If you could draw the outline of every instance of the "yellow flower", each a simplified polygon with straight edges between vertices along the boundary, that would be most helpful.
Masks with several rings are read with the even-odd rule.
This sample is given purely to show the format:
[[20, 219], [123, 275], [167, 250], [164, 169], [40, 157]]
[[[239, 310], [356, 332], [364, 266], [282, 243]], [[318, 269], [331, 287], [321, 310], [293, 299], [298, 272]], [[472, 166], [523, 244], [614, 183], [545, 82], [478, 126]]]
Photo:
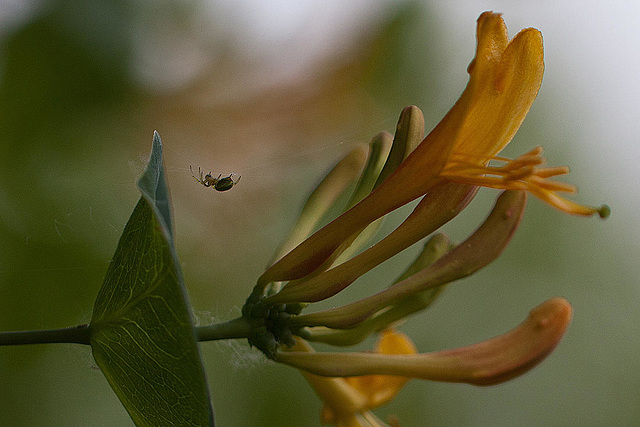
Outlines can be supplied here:
[[[405, 377], [382, 375], [369, 375], [365, 376], [349, 377], [344, 380], [367, 397], [369, 409], [374, 409], [387, 403], [394, 398], [409, 379]], [[391, 329], [384, 330], [374, 349], [374, 354], [383, 354], [388, 355], [397, 354], [416, 354], [417, 350], [409, 337], [402, 333]]]
[[[595, 208], [579, 205], [560, 196], [559, 192], [575, 192], [575, 187], [547, 179], [568, 172], [568, 167], [543, 167], [542, 148], [537, 148], [513, 160], [496, 156], [510, 142], [527, 114], [540, 88], [544, 69], [542, 35], [538, 30], [531, 28], [524, 29], [509, 42], [506, 26], [499, 13], [485, 12], [478, 18], [476, 55], [468, 68], [470, 79], [462, 95], [443, 119], [402, 163], [376, 190], [351, 209], [317, 232], [277, 262], [260, 277], [258, 284], [297, 279], [307, 276], [323, 265], [342, 244], [376, 219], [446, 183], [466, 184], [505, 189], [526, 190], [554, 207], [571, 214], [587, 216], [598, 213], [604, 218], [608, 213], [608, 207]], [[492, 165], [492, 161], [504, 162], [501, 166]]]
[[[564, 212], [577, 215], [608, 215], [608, 207], [594, 208], [580, 205], [563, 198], [559, 193], [576, 191], [573, 186], [548, 179], [569, 172], [567, 167], [543, 167], [542, 148], [536, 148], [512, 160], [497, 156], [518, 130], [537, 95], [544, 71], [542, 37], [538, 29], [526, 28], [509, 42], [505, 24], [499, 13], [485, 12], [478, 18], [476, 55], [468, 68], [470, 78], [463, 94], [442, 120], [423, 140], [423, 117], [418, 107], [406, 107], [401, 115], [389, 158], [394, 158], [362, 193], [370, 193], [346, 212], [299, 244], [262, 274], [242, 312], [261, 328], [248, 340], [275, 361], [300, 369], [323, 401], [322, 421], [345, 427], [382, 426], [371, 410], [391, 401], [410, 378], [487, 386], [498, 384], [528, 372], [556, 347], [571, 322], [572, 308], [564, 298], [552, 298], [532, 310], [526, 320], [511, 331], [489, 340], [455, 349], [418, 354], [410, 340], [400, 332], [385, 330], [374, 352], [314, 353], [307, 340], [348, 346], [429, 306], [442, 287], [478, 271], [499, 256], [510, 241], [524, 213], [528, 192]], [[302, 315], [305, 305], [332, 297], [377, 265], [435, 231], [465, 208], [481, 186], [503, 189], [487, 219], [463, 242], [454, 246], [445, 238], [429, 240], [420, 256], [396, 282], [384, 290], [348, 304]], [[366, 250], [332, 268], [336, 259], [370, 223], [397, 208], [421, 196], [425, 196], [400, 226]]]
[[[324, 377], [301, 371], [307, 380], [314, 388], [322, 400], [324, 405], [321, 412], [321, 419], [324, 424], [333, 424], [339, 426], [351, 426], [355, 427], [366, 426], [380, 426], [385, 425], [369, 411], [387, 403], [395, 397], [410, 378], [384, 375], [371, 375], [342, 378], [336, 377]], [[416, 348], [406, 335], [397, 331], [388, 329], [382, 332], [373, 353], [383, 355], [416, 354]], [[299, 339], [288, 351], [307, 353], [313, 353], [313, 349], [304, 341]]]

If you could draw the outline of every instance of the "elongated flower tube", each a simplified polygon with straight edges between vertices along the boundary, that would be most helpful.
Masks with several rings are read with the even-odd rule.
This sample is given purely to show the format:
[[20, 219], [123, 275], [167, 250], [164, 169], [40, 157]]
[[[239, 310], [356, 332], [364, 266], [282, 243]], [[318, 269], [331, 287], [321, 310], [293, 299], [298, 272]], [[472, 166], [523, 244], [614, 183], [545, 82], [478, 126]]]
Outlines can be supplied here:
[[[321, 326], [317, 327], [306, 328], [301, 332], [306, 340], [314, 342], [321, 342], [337, 346], [349, 346], [359, 343], [373, 333], [385, 330], [391, 325], [397, 327], [413, 314], [426, 309], [441, 295], [447, 285], [445, 284], [413, 294], [381, 310], [354, 326], [347, 329], [334, 329]], [[448, 252], [451, 248], [451, 243], [446, 235], [439, 233], [429, 239], [418, 256], [402, 275], [394, 283], [398, 283], [404, 280], [427, 267]]]
[[505, 191], [498, 199], [491, 213], [480, 227], [465, 241], [458, 245], [433, 263], [409, 277], [378, 293], [343, 306], [319, 312], [297, 316], [290, 319], [291, 325], [306, 326], [326, 326], [332, 328], [344, 329], [352, 327], [366, 319], [378, 311], [403, 299], [424, 291], [465, 277], [477, 271], [497, 258], [507, 246], [519, 224], [526, 204], [526, 193], [519, 191]]
[[[367, 197], [351, 209], [317, 232], [277, 262], [259, 278], [258, 283], [298, 279], [314, 271], [328, 259], [344, 240], [376, 219], [429, 192], [440, 183], [449, 181], [497, 188], [526, 190], [553, 206], [570, 214], [588, 216], [597, 213], [604, 217], [608, 215], [608, 207], [595, 208], [579, 205], [564, 198], [557, 193], [575, 191], [574, 187], [547, 179], [568, 172], [566, 167], [544, 168], [539, 166], [544, 162], [541, 149], [536, 149], [512, 161], [496, 156], [512, 139], [528, 112], [539, 90], [544, 70], [542, 36], [538, 30], [531, 28], [523, 30], [509, 42], [505, 23], [499, 13], [485, 12], [478, 18], [476, 55], [468, 68], [470, 79], [462, 95], [448, 113], [390, 177]], [[490, 161], [503, 161], [503, 166], [491, 166]]]
[[523, 374], [541, 362], [558, 344], [570, 323], [572, 315], [572, 309], [569, 303], [562, 298], [553, 298], [533, 309], [526, 320], [514, 329], [495, 338], [465, 347], [437, 352], [412, 355], [398, 355], [367, 353], [322, 353], [278, 352], [275, 357], [277, 361], [317, 375], [333, 377], [343, 377], [369, 375], [373, 374], [403, 376], [409, 378], [449, 382], [461, 382], [481, 386], [487, 386], [501, 383]]
[[[394, 140], [390, 134], [386, 132], [381, 132], [375, 135], [369, 144], [369, 153], [367, 162], [353, 193], [347, 205], [349, 208], [355, 205], [367, 196], [374, 189], [377, 184], [377, 180], [383, 169], [389, 165], [388, 156]], [[380, 218], [375, 221], [360, 229], [344, 240], [341, 244], [316, 270], [313, 274], [318, 274], [325, 270], [337, 261], [339, 257], [345, 258], [349, 258], [353, 252], [374, 235], [384, 219]]]
[[296, 223], [285, 242], [281, 244], [277, 252], [278, 257], [284, 255], [296, 246], [312, 233], [317, 224], [351, 183], [357, 179], [364, 168], [367, 157], [366, 147], [360, 146], [354, 149], [334, 166], [326, 176], [317, 186], [308, 198]]
[[330, 270], [322, 273], [310, 279], [298, 282], [291, 282], [278, 293], [266, 299], [267, 303], [275, 304], [291, 302], [313, 302], [328, 298], [336, 294], [348, 286], [365, 273], [428, 235], [434, 232], [464, 209], [477, 193], [477, 187], [463, 184], [447, 183], [435, 187], [416, 207], [403, 223], [381, 241], [360, 254]]

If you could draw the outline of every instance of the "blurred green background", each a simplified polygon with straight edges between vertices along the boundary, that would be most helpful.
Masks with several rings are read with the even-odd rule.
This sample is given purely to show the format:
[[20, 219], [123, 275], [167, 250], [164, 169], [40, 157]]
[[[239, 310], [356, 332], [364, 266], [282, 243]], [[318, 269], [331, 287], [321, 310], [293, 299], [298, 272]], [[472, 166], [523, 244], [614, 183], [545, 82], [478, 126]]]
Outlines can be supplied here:
[[[519, 231], [503, 256], [485, 270], [451, 287], [431, 310], [414, 318], [404, 326], [422, 352], [474, 343], [509, 330], [525, 318], [530, 309], [552, 296], [565, 296], [575, 308], [573, 324], [557, 350], [539, 368], [509, 383], [491, 388], [413, 381], [378, 415], [397, 414], [403, 425], [472, 426], [640, 426], [640, 373], [638, 261], [638, 126], [640, 13], [633, 2], [525, 2], [329, 1], [325, 2], [175, 1], [143, 2], [105, 1], [0, 1], [0, 331], [63, 327], [87, 322], [105, 271], [125, 223], [139, 196], [134, 183], [145, 164], [154, 128], [162, 135], [174, 207], [178, 251], [195, 315], [202, 324], [238, 316], [241, 305], [293, 221], [304, 198], [323, 172], [357, 143], [366, 142], [380, 130], [392, 130], [403, 106], [415, 103], [424, 110], [428, 129], [435, 125], [462, 92], [475, 46], [475, 20], [483, 10], [503, 11], [511, 36], [528, 25], [541, 29], [545, 38], [546, 74], [540, 94], [522, 128], [505, 153], [511, 157], [543, 144], [552, 165], [571, 164], [573, 172], [567, 179], [582, 189], [576, 200], [594, 205], [609, 202], [614, 214], [606, 221], [568, 217], [532, 199]], [[89, 348], [72, 344], [0, 348], [0, 424], [10, 426], [126, 426], [132, 423], [93, 361]], [[201, 343], [219, 426], [318, 426], [319, 401], [297, 371], [270, 363], [244, 342]], [[413, 247], [362, 278], [332, 305], [384, 288], [416, 254]], [[485, 216], [497, 193], [486, 189], [446, 230], [456, 241], [464, 238]], [[189, 165], [217, 173], [241, 173], [242, 183], [223, 194], [196, 184], [190, 176]], [[408, 212], [406, 208], [386, 222], [386, 232]]]

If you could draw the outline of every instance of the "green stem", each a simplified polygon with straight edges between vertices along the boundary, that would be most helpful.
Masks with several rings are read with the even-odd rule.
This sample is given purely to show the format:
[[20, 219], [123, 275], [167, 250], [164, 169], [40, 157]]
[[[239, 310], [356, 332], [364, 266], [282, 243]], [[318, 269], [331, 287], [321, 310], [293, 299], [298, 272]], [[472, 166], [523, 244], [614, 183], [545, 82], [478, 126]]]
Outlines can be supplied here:
[[72, 327], [58, 329], [42, 330], [28, 331], [0, 332], [0, 346], [5, 345], [19, 345], [30, 344], [53, 343], [68, 343], [89, 344], [89, 325], [85, 324]]
[[204, 326], [200, 326], [196, 327], [198, 341], [207, 341], [227, 339], [247, 338], [252, 330], [252, 326], [250, 322], [243, 317], [238, 317], [238, 318], [222, 323]]
[[[0, 332], [0, 346], [7, 345], [20, 345], [50, 343], [73, 343], [89, 345], [90, 325], [84, 324], [76, 326], [58, 329], [27, 331]], [[240, 338], [247, 338], [252, 328], [251, 324], [244, 317], [240, 317], [229, 321], [218, 324], [196, 327], [198, 341], [205, 341]]]

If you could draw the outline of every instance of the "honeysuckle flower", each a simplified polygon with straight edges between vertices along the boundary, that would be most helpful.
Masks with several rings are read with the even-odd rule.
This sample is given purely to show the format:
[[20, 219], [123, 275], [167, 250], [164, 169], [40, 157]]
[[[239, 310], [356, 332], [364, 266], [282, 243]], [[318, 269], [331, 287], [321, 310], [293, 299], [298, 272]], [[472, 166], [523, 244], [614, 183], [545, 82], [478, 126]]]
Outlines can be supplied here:
[[358, 179], [365, 166], [367, 159], [367, 153], [365, 147], [357, 146], [334, 166], [326, 176], [317, 186], [308, 198], [295, 225], [287, 238], [276, 252], [277, 257], [274, 261], [291, 250], [311, 234], [320, 220], [346, 190], [351, 183]]
[[[314, 342], [321, 342], [336, 346], [350, 346], [361, 342], [373, 333], [389, 328], [389, 325], [400, 326], [409, 316], [426, 309], [433, 304], [446, 288], [446, 283], [413, 294], [408, 297], [400, 299], [362, 321], [346, 329], [334, 329], [322, 326], [308, 327], [302, 331], [306, 340]], [[399, 283], [419, 272], [434, 263], [452, 248], [451, 242], [445, 234], [439, 233], [429, 238], [412, 264], [395, 280], [394, 284]]]
[[[549, 180], [550, 177], [568, 173], [568, 167], [543, 167], [542, 148], [537, 148], [513, 160], [497, 157], [498, 153], [510, 142], [527, 114], [540, 88], [544, 69], [542, 35], [534, 28], [524, 29], [509, 42], [506, 26], [500, 14], [486, 11], [478, 18], [476, 54], [468, 68], [470, 79], [462, 95], [443, 119], [389, 177], [366, 198], [313, 235], [270, 267], [259, 279], [258, 284], [297, 279], [309, 275], [325, 263], [342, 243], [374, 220], [419, 197], [432, 192], [440, 184], [451, 182], [499, 188], [525, 190], [560, 210], [571, 214], [587, 216], [597, 213], [604, 217], [608, 215], [608, 207], [594, 208], [577, 204], [562, 197], [559, 193], [576, 191], [573, 186]], [[492, 161], [504, 162], [502, 166], [494, 166]]]
[[467, 383], [480, 386], [487, 386], [501, 383], [523, 374], [538, 364], [556, 347], [571, 322], [572, 308], [565, 299], [557, 297], [546, 301], [532, 310], [526, 320], [507, 333], [485, 341], [464, 347], [430, 353], [415, 354], [343, 353], [316, 353], [279, 351], [275, 356], [275, 360], [320, 376], [337, 377], [344, 377], [368, 375], [390, 375], [429, 380]]
[[495, 260], [507, 246], [514, 234], [522, 218], [526, 203], [526, 192], [509, 190], [499, 196], [492, 211], [480, 227], [466, 240], [453, 248], [434, 262], [414, 274], [382, 291], [346, 305], [310, 314], [304, 314], [291, 318], [289, 322], [291, 325], [310, 326], [325, 326], [333, 328], [348, 329], [363, 321], [380, 310], [395, 304], [404, 299], [425, 291], [460, 279], [472, 274]]
[[345, 288], [366, 272], [430, 234], [434, 232], [464, 209], [477, 193], [477, 187], [465, 184], [447, 183], [438, 186], [431, 192], [425, 196], [403, 223], [382, 240], [358, 255], [331, 269], [321, 273], [311, 278], [306, 278], [297, 282], [291, 282], [280, 292], [271, 297], [267, 300], [274, 303], [282, 303], [295, 301], [312, 302], [325, 299], [337, 293]]
[[[470, 78], [464, 92], [446, 116], [425, 138], [423, 113], [414, 105], [403, 109], [392, 144], [389, 133], [378, 134], [366, 150], [358, 148], [329, 173], [308, 200], [300, 220], [283, 248], [292, 249], [262, 274], [242, 310], [244, 319], [250, 326], [249, 342], [274, 360], [300, 369], [324, 402], [322, 420], [340, 426], [383, 426], [371, 411], [392, 399], [410, 378], [493, 386], [523, 374], [544, 359], [557, 345], [571, 321], [572, 307], [563, 298], [553, 298], [536, 307], [522, 324], [501, 336], [462, 348], [418, 354], [408, 338], [396, 330], [407, 317], [428, 307], [445, 287], [481, 269], [497, 258], [505, 249], [523, 217], [528, 192], [565, 213], [608, 216], [608, 207], [594, 208], [580, 205], [563, 198], [559, 193], [575, 191], [575, 187], [549, 179], [568, 172], [568, 167], [545, 167], [540, 146], [512, 160], [497, 156], [519, 129], [540, 88], [544, 68], [541, 32], [532, 28], [524, 29], [509, 42], [505, 25], [499, 13], [485, 12], [478, 18], [476, 55], [468, 68]], [[387, 288], [345, 305], [308, 313], [301, 313], [309, 304], [332, 297], [379, 264], [431, 234], [421, 254], [403, 274]], [[503, 190], [485, 221], [463, 242], [455, 246], [442, 234], [432, 235], [465, 208], [482, 186]], [[354, 256], [349, 252], [385, 214], [419, 197], [423, 197], [405, 221], [373, 246]], [[382, 335], [374, 353], [315, 353], [308, 342], [345, 346], [359, 342], [375, 332]], [[345, 212], [312, 235], [312, 229], [359, 175], [359, 180]], [[362, 173], [347, 173], [349, 164]]]
[[[325, 424], [333, 424], [339, 426], [380, 426], [385, 425], [369, 411], [379, 407], [393, 400], [410, 378], [404, 377], [384, 375], [374, 375], [356, 376], [344, 378], [337, 377], [329, 378], [312, 374], [305, 371], [301, 371], [321, 399], [324, 405], [321, 414], [321, 421]], [[417, 352], [414, 344], [405, 334], [391, 329], [383, 331], [374, 349], [372, 354], [389, 355], [411, 355]], [[284, 351], [314, 354], [311, 346], [303, 340], [298, 339], [294, 345]]]

